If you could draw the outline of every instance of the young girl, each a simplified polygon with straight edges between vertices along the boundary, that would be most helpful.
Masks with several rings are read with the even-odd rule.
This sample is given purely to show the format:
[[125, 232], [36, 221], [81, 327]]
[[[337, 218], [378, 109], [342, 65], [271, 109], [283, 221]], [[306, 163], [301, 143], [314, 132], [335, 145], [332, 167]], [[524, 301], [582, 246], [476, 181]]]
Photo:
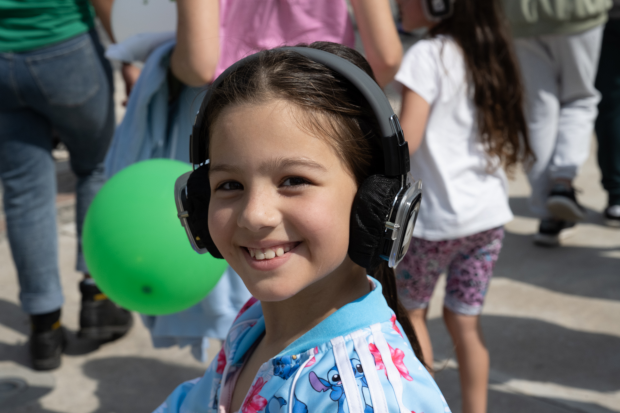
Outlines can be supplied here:
[[406, 308], [421, 344], [426, 364], [432, 365], [433, 353], [426, 323], [428, 304], [438, 278], [442, 272], [448, 272], [444, 307], [444, 320], [454, 343], [459, 366], [464, 413], [486, 412], [489, 358], [479, 325], [479, 317], [493, 268], [502, 245], [503, 225], [512, 219], [507, 197], [507, 184], [501, 163], [509, 169], [531, 156], [522, 106], [521, 84], [517, 68], [497, 1], [455, 0], [452, 16], [438, 22], [431, 22], [422, 11], [421, 0], [400, 0], [404, 28], [408, 30], [424, 26], [429, 28], [428, 37], [414, 45], [407, 53], [396, 79], [403, 85], [403, 96], [401, 122], [411, 155], [411, 173], [425, 183], [425, 193], [410, 249], [397, 269], [398, 295]]
[[[209, 165], [204, 180], [209, 191], [208, 226], [215, 247], [239, 274], [255, 299], [249, 301], [233, 324], [220, 354], [201, 379], [181, 384], [156, 412], [358, 412], [450, 412], [430, 374], [413, 352], [420, 349], [404, 310], [399, 312], [393, 271], [384, 262], [372, 271], [373, 279], [347, 255], [352, 204], [360, 183], [372, 174], [383, 172], [383, 157], [373, 112], [356, 88], [336, 72], [293, 51], [278, 49], [261, 52], [260, 58], [240, 65], [215, 87], [205, 109], [204, 133], [197, 137], [208, 141]], [[331, 43], [314, 43], [311, 47], [337, 54], [373, 74], [366, 61], [356, 51]]]

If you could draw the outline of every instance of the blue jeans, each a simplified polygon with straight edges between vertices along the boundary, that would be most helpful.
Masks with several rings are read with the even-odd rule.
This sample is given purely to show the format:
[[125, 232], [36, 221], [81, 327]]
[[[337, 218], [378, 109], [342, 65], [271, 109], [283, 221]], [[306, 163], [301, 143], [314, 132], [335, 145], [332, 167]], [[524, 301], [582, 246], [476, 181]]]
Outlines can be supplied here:
[[62, 306], [63, 300], [59, 272], [56, 218], [56, 178], [54, 161], [51, 155], [52, 145], [52, 131], [56, 131], [70, 153], [71, 168], [77, 177], [76, 221], [78, 236], [77, 271], [88, 272], [81, 251], [82, 223], [90, 203], [104, 182], [103, 161], [115, 128], [112, 74], [111, 66], [103, 56], [103, 49], [95, 32], [91, 31], [53, 45], [22, 53], [0, 53], [0, 178], [4, 186], [4, 207], [7, 225], [7, 233], [20, 284], [20, 300], [24, 311], [30, 314], [41, 314], [57, 310]]

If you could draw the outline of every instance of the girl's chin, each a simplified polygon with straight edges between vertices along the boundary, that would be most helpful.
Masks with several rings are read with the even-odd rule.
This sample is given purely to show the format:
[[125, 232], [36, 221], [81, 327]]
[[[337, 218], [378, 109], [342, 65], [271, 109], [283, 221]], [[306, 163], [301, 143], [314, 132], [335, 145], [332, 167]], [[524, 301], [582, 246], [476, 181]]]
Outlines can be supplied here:
[[261, 302], [282, 302], [294, 296], [304, 289], [307, 285], [297, 285], [299, 286], [288, 285], [275, 279], [271, 280], [260, 280], [254, 285], [246, 285], [253, 296]]

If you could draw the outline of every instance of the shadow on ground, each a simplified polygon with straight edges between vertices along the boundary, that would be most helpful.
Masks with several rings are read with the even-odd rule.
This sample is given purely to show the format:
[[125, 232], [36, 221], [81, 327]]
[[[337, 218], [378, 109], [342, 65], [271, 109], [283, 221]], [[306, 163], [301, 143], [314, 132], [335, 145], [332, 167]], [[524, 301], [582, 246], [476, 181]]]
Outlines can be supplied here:
[[183, 382], [204, 375], [205, 369], [186, 367], [164, 363], [157, 360], [133, 357], [113, 357], [89, 361], [83, 366], [84, 374], [98, 381], [96, 393], [101, 406], [94, 413], [107, 413], [111, 412], [120, 413], [149, 412], [157, 408], [176, 387]]
[[[494, 277], [503, 277], [545, 288], [557, 292], [586, 297], [620, 301], [620, 258], [620, 247], [615, 246], [610, 248], [566, 245], [554, 248], [541, 247], [534, 245], [532, 235], [525, 235], [513, 233], [506, 231], [502, 250], [497, 264], [494, 271]], [[576, 237], [594, 237], [597, 232], [584, 228]], [[590, 243], [596, 245], [597, 239], [586, 239]], [[516, 215], [521, 214], [517, 209], [513, 209]], [[516, 199], [512, 197], [511, 204]]]
[[[602, 392], [615, 392], [620, 390], [620, 352], [620, 337], [576, 331], [535, 319], [482, 315], [481, 322], [491, 359], [491, 370], [498, 373], [491, 376], [491, 382], [502, 383], [501, 377], [509, 377], [513, 379], [561, 385], [572, 388]], [[506, 409], [511, 398], [524, 396], [492, 391], [489, 395], [489, 411], [515, 412], [520, 411], [546, 411], [555, 412], [553, 404], [568, 409], [563, 411], [606, 412], [610, 411], [598, 406], [585, 404], [580, 408], [575, 407], [578, 403], [551, 398], [547, 399], [527, 397], [529, 401], [519, 402], [523, 409]], [[429, 329], [437, 358], [455, 358], [451, 341], [440, 318], [429, 320]], [[451, 405], [460, 405], [460, 396], [458, 376], [455, 370], [447, 368], [437, 372], [436, 379]], [[542, 403], [538, 408], [526, 409], [528, 403]]]
[[[557, 398], [552, 398], [534, 397], [517, 393], [506, 392], [490, 389], [488, 395], [488, 412], [515, 413], [521, 413], [525, 412], [532, 413], [616, 413], [616, 412], [594, 404], [583, 403]], [[460, 390], [458, 386], [458, 370], [448, 368], [437, 373], [436, 376], [436, 381], [439, 387], [442, 391], [450, 408], [453, 413], [462, 413], [461, 407]]]
[[[529, 207], [529, 198], [525, 197], [510, 197], [509, 204], [513, 214], [517, 216], [528, 218], [539, 219], [537, 216], [532, 213]], [[597, 225], [605, 226], [605, 222], [603, 216], [600, 211], [597, 211], [590, 208], [585, 207], [586, 213], [586, 217], [583, 223], [587, 223]]]
[[[17, 409], [19, 410], [6, 410], [7, 413], [16, 413], [14, 412], [23, 413], [63, 413], [58, 411], [46, 409], [41, 404], [37, 402], [38, 403], [31, 404], [24, 406], [19, 406]], [[0, 406], [0, 412], [6, 412]]]
[[[97, 389], [95, 394], [99, 402], [99, 407], [91, 413], [123, 413], [150, 412], [156, 409], [178, 385], [188, 380], [200, 377], [204, 374], [205, 369], [179, 366], [165, 363], [152, 359], [133, 357], [112, 357], [88, 361], [84, 364], [83, 369], [85, 375], [97, 381]], [[38, 397], [31, 397], [32, 402], [13, 409], [5, 410], [0, 405], [0, 412], [37, 413], [59, 413], [45, 408], [37, 401]], [[51, 389], [45, 389], [39, 397], [44, 395]], [[31, 393], [38, 389], [30, 388]]]
[[22, 400], [38, 400], [53, 390], [53, 388], [45, 387], [39, 387], [31, 386], [22, 394], [20, 394], [20, 400], [16, 403], [12, 400], [5, 404], [0, 403], [0, 412], [5, 413], [61, 413], [47, 409], [41, 406], [40, 402], [27, 403], [22, 406]]
[[5, 326], [24, 335], [28, 335], [30, 331], [28, 316], [22, 310], [19, 306], [12, 302], [0, 299], [0, 324]]

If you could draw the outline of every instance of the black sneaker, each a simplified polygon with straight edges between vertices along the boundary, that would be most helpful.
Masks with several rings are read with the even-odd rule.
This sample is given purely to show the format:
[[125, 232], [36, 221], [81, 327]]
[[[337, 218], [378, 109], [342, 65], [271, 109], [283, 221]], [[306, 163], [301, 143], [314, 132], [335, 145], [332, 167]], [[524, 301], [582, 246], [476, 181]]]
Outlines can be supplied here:
[[117, 339], [121, 337], [127, 333], [133, 324], [133, 319], [130, 312], [118, 306], [108, 299], [106, 295], [101, 292], [94, 282], [86, 281], [80, 282], [80, 289], [82, 296], [80, 315], [80, 329], [77, 335], [82, 338], [92, 339], [102, 341], [109, 341]]
[[620, 227], [620, 205], [612, 205], [605, 208], [604, 215], [607, 225], [613, 227]]
[[32, 331], [29, 344], [33, 369], [41, 371], [57, 369], [61, 363], [61, 356], [67, 344], [67, 341], [64, 330], [60, 324], [60, 310], [51, 313], [31, 316], [31, 325]]
[[585, 218], [585, 209], [577, 202], [574, 188], [567, 185], [558, 183], [554, 185], [547, 199], [546, 206], [551, 215], [558, 220], [562, 220], [571, 222], [580, 221]]
[[543, 219], [540, 223], [538, 233], [534, 235], [534, 243], [538, 245], [554, 247], [560, 245], [560, 241], [570, 237], [574, 231], [575, 222], [571, 222], [553, 219]]

